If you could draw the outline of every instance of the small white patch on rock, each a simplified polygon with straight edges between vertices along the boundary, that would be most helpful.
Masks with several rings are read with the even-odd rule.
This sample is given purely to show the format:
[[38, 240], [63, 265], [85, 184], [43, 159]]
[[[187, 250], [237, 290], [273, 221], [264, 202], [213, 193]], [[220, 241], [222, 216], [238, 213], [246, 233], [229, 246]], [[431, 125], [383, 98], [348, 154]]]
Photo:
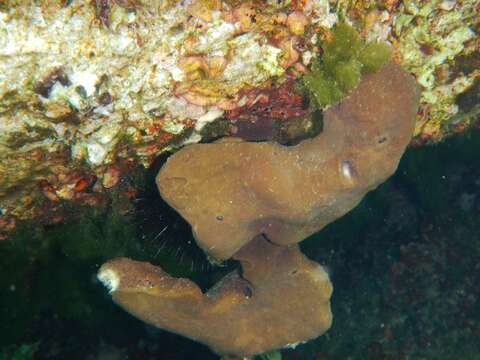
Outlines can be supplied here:
[[195, 129], [196, 131], [200, 131], [206, 124], [210, 123], [219, 118], [223, 115], [223, 110], [220, 109], [216, 107], [211, 107], [205, 114], [198, 118], [196, 123], [195, 125]]
[[107, 154], [107, 149], [98, 143], [93, 141], [91, 142], [86, 144], [88, 155], [88, 161], [93, 165], [98, 165], [102, 164], [102, 163], [105, 158]]
[[96, 74], [87, 71], [83, 71], [81, 72], [76, 72], [71, 75], [71, 79], [74, 84], [77, 84], [82, 86], [85, 90], [87, 96], [90, 96], [94, 94], [95, 90], [95, 86], [98, 81], [98, 78]]

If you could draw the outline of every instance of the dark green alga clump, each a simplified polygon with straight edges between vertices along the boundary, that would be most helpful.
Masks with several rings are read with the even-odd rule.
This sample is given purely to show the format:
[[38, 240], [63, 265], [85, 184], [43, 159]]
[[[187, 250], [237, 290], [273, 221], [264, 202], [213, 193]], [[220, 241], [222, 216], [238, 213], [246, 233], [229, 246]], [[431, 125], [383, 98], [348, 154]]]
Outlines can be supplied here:
[[374, 72], [376, 71], [389, 60], [391, 51], [387, 44], [374, 42], [365, 44], [356, 31], [350, 26], [344, 23], [340, 23], [333, 28], [331, 41], [325, 43], [322, 47], [323, 53], [320, 59], [313, 64], [310, 73], [304, 76], [303, 83], [319, 107], [322, 107], [339, 102], [344, 96], [357, 86], [363, 74]]

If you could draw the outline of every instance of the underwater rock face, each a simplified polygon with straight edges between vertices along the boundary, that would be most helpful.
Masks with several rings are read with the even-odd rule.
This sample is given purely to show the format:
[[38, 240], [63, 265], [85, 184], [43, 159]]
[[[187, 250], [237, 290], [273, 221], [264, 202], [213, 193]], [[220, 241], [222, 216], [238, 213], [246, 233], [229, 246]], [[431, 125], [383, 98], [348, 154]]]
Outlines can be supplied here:
[[[310, 42], [297, 51], [292, 40], [300, 36], [299, 29], [287, 26], [287, 16], [298, 9], [275, 2], [262, 5], [262, 12], [257, 14], [254, 6], [220, 1], [115, 1], [109, 0], [87, 1], [76, 0], [26, 1], [7, 0], [0, 2], [0, 238], [9, 232], [10, 226], [2, 225], [20, 219], [42, 219], [45, 207], [51, 208], [64, 201], [78, 205], [98, 203], [89, 195], [90, 186], [77, 186], [77, 182], [94, 177], [98, 182], [95, 192], [100, 193], [112, 183], [108, 166], [115, 166], [122, 174], [129, 173], [125, 163], [147, 167], [160, 153], [183, 144], [201, 141], [200, 130], [207, 124], [221, 118], [226, 110], [233, 110], [255, 100], [247, 96], [251, 91], [274, 88], [282, 83], [287, 70], [302, 62], [300, 54], [304, 52], [312, 53], [314, 44]], [[320, 0], [297, 15], [316, 24], [305, 36], [312, 36], [327, 17], [331, 17], [328, 0]], [[246, 24], [251, 15], [256, 19], [256, 24]], [[270, 41], [270, 33], [275, 33], [275, 42]]]
[[197, 242], [204, 251], [216, 258], [227, 259], [258, 234], [263, 234], [275, 244], [284, 245], [297, 243], [351, 210], [365, 194], [387, 179], [395, 170], [402, 154], [412, 135], [419, 95], [415, 80], [397, 65], [388, 64], [376, 73], [364, 77], [360, 84], [346, 100], [324, 112], [324, 128], [322, 133], [315, 138], [306, 140], [295, 146], [285, 147], [271, 142], [255, 143], [245, 142], [237, 138], [225, 138], [211, 144], [197, 144], [184, 148], [170, 157], [157, 176], [157, 183], [162, 197], [190, 223]]
[[[78, 207], [85, 205], [99, 207], [112, 199], [107, 189], [120, 182], [111, 182], [111, 168], [120, 175], [129, 174], [131, 168], [148, 166], [160, 153], [188, 144], [229, 134], [251, 136], [251, 121], [264, 130], [263, 138], [276, 137], [286, 143], [275, 119], [264, 120], [259, 110], [282, 116], [280, 124], [289, 131], [290, 115], [305, 111], [298, 102], [270, 100], [258, 94], [273, 94], [289, 81], [308, 78], [316, 63], [326, 60], [320, 49], [327, 49], [335, 25], [343, 21], [353, 25], [363, 41], [390, 44], [394, 61], [415, 75], [423, 89], [413, 145], [440, 141], [448, 135], [479, 125], [480, 106], [474, 101], [464, 107], [480, 78], [478, 67], [480, 18], [478, 0], [452, 1], [339, 1], [332, 7], [329, 0], [239, 2], [194, 0], [185, 2], [157, 0], [97, 1], [64, 0], [34, 1], [3, 0], [0, 5], [0, 239], [7, 238], [21, 220], [33, 219], [42, 223], [52, 223], [70, 215], [62, 205]], [[336, 85], [348, 90], [359, 81], [358, 62], [348, 61], [325, 79], [317, 78], [315, 89], [336, 99], [341, 95]], [[366, 71], [378, 51], [368, 47], [360, 59]], [[210, 134], [211, 128], [220, 129], [219, 123], [231, 131]], [[287, 112], [283, 104], [292, 106]]]
[[329, 299], [333, 290], [328, 275], [320, 265], [306, 258], [296, 246], [286, 247], [273, 245], [260, 235], [234, 256], [242, 264], [242, 275], [237, 270], [227, 275], [205, 294], [190, 280], [171, 277], [160, 268], [145, 262], [139, 262], [124, 258], [115, 259], [103, 265], [99, 272], [99, 278], [111, 291], [113, 300], [135, 316], [155, 326], [183, 335], [207, 345], [215, 352], [221, 354], [232, 354], [243, 357], [287, 346], [292, 346], [323, 334], [330, 327], [332, 318]]

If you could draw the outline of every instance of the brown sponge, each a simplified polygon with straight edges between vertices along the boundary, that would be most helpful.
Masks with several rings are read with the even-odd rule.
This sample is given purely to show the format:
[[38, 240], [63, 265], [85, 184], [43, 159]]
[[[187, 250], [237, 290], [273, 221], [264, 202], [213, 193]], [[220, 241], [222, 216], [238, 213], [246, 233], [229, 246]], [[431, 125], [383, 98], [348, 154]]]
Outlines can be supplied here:
[[111, 291], [114, 301], [138, 318], [157, 327], [178, 333], [205, 344], [217, 353], [244, 357], [287, 346], [292, 346], [323, 334], [330, 326], [332, 318], [329, 299], [333, 290], [327, 274], [320, 265], [307, 259], [296, 245], [288, 247], [273, 245], [260, 235], [234, 256], [242, 265], [242, 275], [235, 271], [227, 275], [205, 294], [190, 280], [171, 277], [161, 269], [150, 264], [123, 258], [112, 260], [101, 267], [98, 277]]
[[163, 198], [190, 223], [197, 242], [204, 251], [218, 259], [228, 259], [258, 234], [263, 234], [273, 243], [282, 245], [295, 244], [351, 210], [365, 194], [387, 179], [395, 171], [400, 158], [412, 135], [419, 96], [415, 80], [398, 65], [388, 64], [375, 73], [365, 76], [358, 87], [341, 103], [324, 111], [324, 128], [322, 133], [313, 139], [306, 140], [295, 146], [286, 147], [275, 143], [265, 142], [257, 143], [245, 142], [236, 138], [225, 138], [210, 144], [195, 144], [182, 149], [170, 157], [157, 176], [157, 184]]

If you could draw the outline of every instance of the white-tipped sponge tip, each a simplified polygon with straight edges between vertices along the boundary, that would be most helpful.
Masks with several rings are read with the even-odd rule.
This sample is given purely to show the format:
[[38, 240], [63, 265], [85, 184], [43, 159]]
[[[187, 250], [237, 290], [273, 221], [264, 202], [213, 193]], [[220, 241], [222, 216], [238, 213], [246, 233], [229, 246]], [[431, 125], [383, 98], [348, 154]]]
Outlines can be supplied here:
[[110, 293], [114, 292], [118, 288], [120, 281], [120, 279], [116, 272], [110, 269], [100, 269], [100, 270], [97, 276], [98, 280], [103, 283], [104, 286], [107, 287]]

